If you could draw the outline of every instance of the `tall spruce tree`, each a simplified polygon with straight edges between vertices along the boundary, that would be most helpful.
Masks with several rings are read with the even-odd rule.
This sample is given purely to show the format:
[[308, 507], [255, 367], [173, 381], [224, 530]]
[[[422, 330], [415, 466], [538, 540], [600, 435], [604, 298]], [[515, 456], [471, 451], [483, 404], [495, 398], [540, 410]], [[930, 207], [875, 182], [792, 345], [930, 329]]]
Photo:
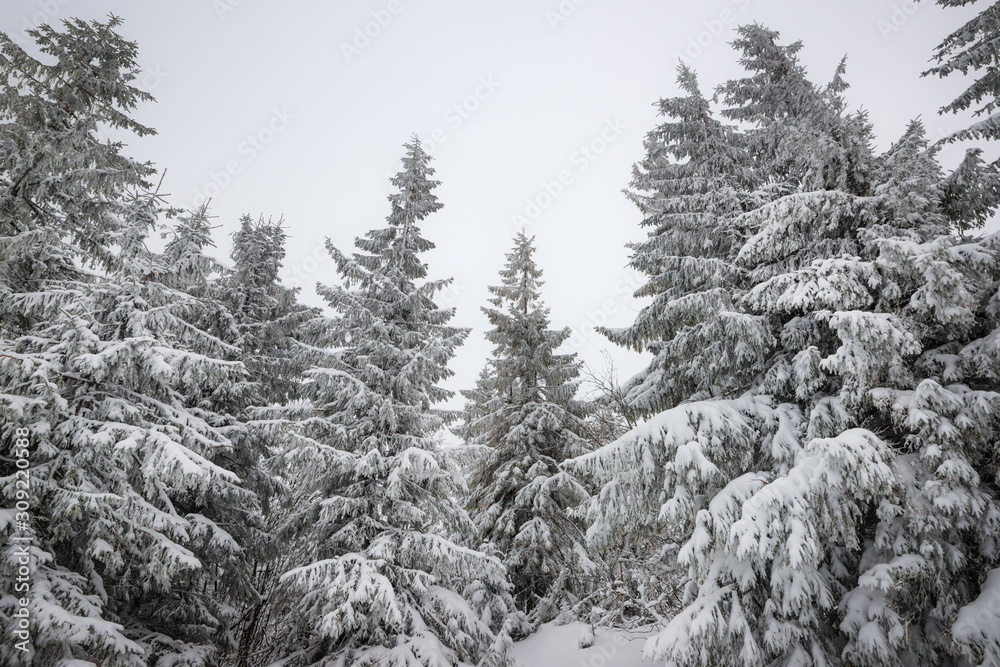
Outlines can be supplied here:
[[210, 406], [227, 416], [218, 423], [234, 446], [221, 454], [218, 462], [239, 476], [244, 487], [254, 492], [257, 502], [212, 509], [212, 517], [230, 527], [232, 535], [244, 549], [224, 567], [204, 568], [192, 585], [220, 591], [230, 608], [228, 624], [220, 630], [227, 638], [223, 663], [246, 666], [265, 659], [272, 629], [273, 599], [280, 574], [294, 552], [276, 535], [286, 513], [275, 510], [274, 500], [287, 494], [287, 484], [271, 470], [271, 459], [281, 443], [280, 407], [297, 394], [298, 377], [307, 363], [300, 343], [294, 338], [296, 328], [316, 315], [316, 311], [296, 304], [294, 291], [285, 288], [277, 281], [286, 238], [279, 224], [255, 222], [246, 215], [234, 237], [233, 267], [229, 270], [203, 252], [212, 245], [207, 207], [183, 216], [175, 227], [160, 262], [169, 270], [163, 281], [200, 298], [206, 305], [191, 322], [229, 342], [248, 372], [244, 381], [220, 387], [199, 401], [201, 408]]
[[[311, 368], [305, 390], [309, 401], [287, 458], [300, 463], [297, 479], [311, 499], [288, 524], [293, 531], [308, 529], [311, 542], [307, 562], [282, 578], [299, 595], [286, 665], [472, 665], [486, 656], [511, 604], [501, 562], [460, 544], [474, 527], [455, 500], [454, 482], [431, 438], [449, 416], [433, 407], [451, 394], [436, 384], [451, 374], [446, 365], [469, 331], [449, 326], [454, 310], [438, 308], [433, 299], [451, 280], [430, 280], [420, 255], [435, 246], [420, 233], [419, 223], [439, 208], [428, 155], [416, 138], [406, 145], [402, 171], [390, 180], [399, 190], [390, 196], [389, 224], [354, 241], [359, 251], [349, 256], [327, 243], [344, 285], [317, 288], [335, 313], [327, 333], [336, 353], [329, 366]], [[496, 650], [505, 650], [501, 641], [489, 655], [490, 664], [497, 664]]]
[[533, 260], [533, 240], [520, 231], [501, 273], [502, 285], [490, 287], [492, 308], [483, 308], [494, 328], [485, 335], [495, 346], [491, 374], [481, 378], [489, 397], [480, 410], [478, 438], [491, 451], [473, 473], [471, 507], [481, 538], [503, 555], [520, 609], [531, 613], [534, 625], [551, 619], [562, 609], [569, 609], [586, 590], [593, 565], [586, 554], [582, 525], [569, 511], [587, 498], [585, 490], [572, 476], [558, 468], [561, 462], [591, 449], [584, 437], [584, 407], [575, 397], [580, 369], [574, 354], [558, 354], [558, 347], [570, 336], [570, 329], [550, 330], [549, 311], [540, 300], [541, 271]]
[[[204, 494], [184, 499], [191, 518], [195, 516], [189, 548], [202, 565], [165, 595], [149, 605], [167, 627], [199, 629], [195, 639], [212, 647], [201, 660], [208, 664], [216, 664], [219, 652], [227, 655], [235, 649], [235, 627], [243, 609], [262, 600], [255, 574], [260, 555], [274, 549], [273, 540], [265, 531], [261, 514], [262, 506], [279, 488], [278, 482], [263, 468], [264, 459], [269, 453], [266, 444], [247, 423], [250, 409], [258, 400], [257, 388], [247, 375], [236, 318], [216, 296], [226, 269], [206, 252], [213, 245], [207, 207], [196, 211], [184, 214], [175, 225], [162, 255], [152, 259], [160, 267], [147, 277], [147, 286], [161, 285], [168, 289], [155, 296], [160, 304], [189, 302], [186, 307], [175, 309], [180, 325], [203, 333], [215, 346], [190, 345], [190, 349], [239, 369], [227, 381], [210, 384], [205, 377], [197, 388], [180, 397], [184, 405], [227, 439], [227, 446], [217, 449], [212, 462], [238, 479], [243, 497]], [[180, 646], [175, 655], [166, 658], [196, 664], [197, 651]], [[176, 335], [169, 329], [162, 333], [167, 336]]]
[[[736, 238], [725, 253], [727, 307], [736, 313], [719, 350], [743, 350], [696, 366], [662, 367], [645, 381], [655, 393], [687, 385], [644, 424], [600, 451], [568, 463], [570, 468], [606, 481], [593, 508], [596, 535], [659, 521], [681, 532], [680, 562], [689, 569], [683, 610], [647, 646], [647, 655], [671, 665], [937, 665], [990, 664], [998, 659], [996, 614], [989, 605], [1000, 593], [995, 535], [1000, 521], [995, 460], [1000, 414], [996, 381], [978, 355], [988, 356], [995, 248], [959, 236], [962, 227], [949, 210], [991, 210], [994, 204], [943, 175], [917, 121], [884, 155], [873, 150], [866, 116], [844, 111], [843, 63], [825, 87], [810, 83], [797, 55], [801, 44], [780, 45], [774, 32], [755, 24], [741, 28], [734, 44], [749, 75], [719, 87], [725, 117], [735, 120], [757, 174], [742, 200], [751, 204], [717, 223]], [[666, 287], [636, 320], [652, 322], [644, 334], [662, 350], [698, 329], [700, 321], [669, 318], [687, 297]], [[669, 222], [659, 253], [682, 257], [695, 240]], [[677, 193], [656, 187], [650, 215], [679, 206]]]

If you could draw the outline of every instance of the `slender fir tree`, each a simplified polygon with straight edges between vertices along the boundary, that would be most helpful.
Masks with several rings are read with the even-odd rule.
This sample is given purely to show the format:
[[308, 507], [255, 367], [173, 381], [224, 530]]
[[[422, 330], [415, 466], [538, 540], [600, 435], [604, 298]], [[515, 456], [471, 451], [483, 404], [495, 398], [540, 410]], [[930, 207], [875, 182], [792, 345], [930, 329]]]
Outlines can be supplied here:
[[516, 235], [514, 248], [508, 255], [500, 286], [490, 287], [492, 308], [483, 308], [494, 328], [485, 335], [495, 346], [490, 377], [484, 378], [490, 398], [481, 408], [479, 439], [492, 450], [471, 478], [473, 516], [482, 539], [503, 555], [520, 609], [530, 613], [534, 624], [550, 620], [562, 609], [570, 609], [586, 590], [594, 566], [586, 554], [582, 525], [569, 511], [587, 498], [586, 491], [558, 465], [568, 458], [582, 454], [590, 448], [584, 437], [584, 406], [575, 398], [580, 368], [574, 354], [560, 354], [557, 349], [570, 335], [569, 329], [550, 330], [548, 310], [540, 300], [541, 271], [533, 260], [533, 241], [522, 232]]
[[284, 575], [283, 579], [299, 596], [286, 665], [466, 665], [485, 657], [506, 615], [509, 598], [504, 569], [498, 560], [459, 544], [474, 526], [454, 498], [454, 482], [431, 438], [449, 416], [433, 407], [451, 394], [436, 384], [451, 374], [446, 365], [469, 331], [449, 326], [454, 310], [439, 308], [432, 299], [450, 280], [430, 280], [420, 255], [434, 246], [421, 235], [419, 223], [440, 208], [428, 156], [416, 138], [406, 145], [402, 171], [391, 180], [399, 191], [391, 195], [388, 225], [354, 241], [359, 251], [349, 256], [327, 242], [344, 284], [317, 288], [336, 314], [327, 333], [336, 351], [332, 365], [310, 369], [305, 390], [311, 406], [301, 421], [289, 457], [304, 462], [298, 477], [312, 500], [289, 522], [293, 531], [308, 528], [311, 542], [308, 562]]
[[238, 647], [227, 656], [228, 664], [245, 667], [271, 662], [285, 638], [276, 635], [283, 603], [278, 577], [298, 561], [301, 544], [279, 534], [295, 504], [289, 493], [291, 480], [284, 479], [281, 466], [274, 466], [274, 456], [282, 449], [288, 413], [302, 399], [302, 375], [312, 362], [321, 357], [306, 341], [311, 324], [320, 318], [316, 309], [304, 307], [297, 300], [296, 290], [284, 287], [279, 279], [287, 239], [280, 222], [243, 216], [233, 238], [232, 265], [210, 290], [231, 314], [233, 333], [249, 376], [249, 392], [240, 414], [247, 427], [240, 432], [245, 484], [257, 493], [261, 503], [261, 534], [247, 553], [251, 582], [245, 587], [249, 593], [233, 603], [239, 608], [239, 625], [233, 629]]

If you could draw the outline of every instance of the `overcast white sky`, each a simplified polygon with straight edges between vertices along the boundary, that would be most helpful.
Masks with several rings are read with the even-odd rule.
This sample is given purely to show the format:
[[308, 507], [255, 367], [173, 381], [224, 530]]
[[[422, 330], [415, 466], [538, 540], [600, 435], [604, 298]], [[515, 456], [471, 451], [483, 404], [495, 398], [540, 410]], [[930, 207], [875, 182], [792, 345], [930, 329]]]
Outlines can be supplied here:
[[[586, 362], [599, 366], [601, 349], [610, 349], [624, 377], [644, 366], [644, 357], [619, 350], [593, 331], [592, 324], [628, 325], [639, 305], [630, 295], [637, 279], [627, 268], [626, 242], [642, 239], [638, 213], [621, 193], [642, 150], [642, 136], [656, 125], [655, 101], [675, 93], [674, 69], [678, 56], [693, 64], [706, 91], [740, 72], [728, 43], [738, 24], [758, 22], [781, 31], [784, 41], [804, 40], [803, 60], [816, 81], [826, 81], [846, 53], [851, 105], [868, 109], [881, 147], [887, 147], [914, 117], [922, 116], [934, 139], [963, 125], [963, 120], [935, 113], [961, 89], [963, 81], [919, 78], [936, 43], [980, 7], [943, 10], [927, 0], [851, 0], [808, 2], [789, 0], [508, 0], [501, 2], [446, 0], [389, 0], [266, 2], [262, 0], [4, 0], [0, 28], [22, 42], [24, 28], [69, 17], [102, 18], [111, 12], [124, 18], [123, 34], [139, 43], [139, 61], [148, 74], [139, 83], [159, 100], [136, 110], [135, 119], [158, 130], [158, 136], [131, 140], [129, 152], [167, 170], [164, 188], [174, 205], [191, 206], [211, 195], [220, 258], [229, 255], [229, 236], [242, 213], [285, 218], [289, 234], [287, 282], [302, 284], [304, 301], [319, 305], [313, 285], [336, 280], [332, 265], [321, 248], [326, 236], [348, 251], [354, 238], [385, 222], [389, 176], [398, 170], [403, 144], [413, 132], [430, 144], [444, 208], [425, 222], [423, 232], [438, 248], [426, 256], [433, 277], [455, 277], [456, 322], [474, 331], [454, 362], [450, 389], [469, 387], [492, 348], [481, 336], [488, 324], [479, 310], [510, 246], [517, 214], [530, 220], [554, 325], [573, 328], [572, 345]], [[956, 165], [963, 151], [949, 148], [941, 156], [947, 168]]]

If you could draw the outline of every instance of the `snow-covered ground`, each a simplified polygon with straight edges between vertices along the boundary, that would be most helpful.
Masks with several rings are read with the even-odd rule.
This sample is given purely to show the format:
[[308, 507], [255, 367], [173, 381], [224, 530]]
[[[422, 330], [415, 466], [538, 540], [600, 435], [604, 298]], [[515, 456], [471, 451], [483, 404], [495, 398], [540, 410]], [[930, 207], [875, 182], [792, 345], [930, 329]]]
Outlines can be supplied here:
[[521, 667], [653, 667], [653, 663], [642, 660], [643, 645], [653, 631], [627, 631], [611, 629], [597, 629], [593, 645], [588, 648], [579, 648], [580, 637], [590, 633], [590, 626], [582, 623], [572, 623], [565, 625], [544, 624], [536, 633], [523, 641], [515, 643], [515, 653]]

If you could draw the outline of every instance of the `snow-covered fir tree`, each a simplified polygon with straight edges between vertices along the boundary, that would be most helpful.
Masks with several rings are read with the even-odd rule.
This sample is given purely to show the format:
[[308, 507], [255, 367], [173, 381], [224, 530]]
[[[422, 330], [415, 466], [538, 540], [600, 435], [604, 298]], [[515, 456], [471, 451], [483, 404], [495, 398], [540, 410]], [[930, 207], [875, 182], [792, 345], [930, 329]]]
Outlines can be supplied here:
[[650, 276], [648, 282], [635, 295], [654, 298], [627, 330], [605, 332], [612, 341], [635, 350], [651, 352], [654, 356], [647, 370], [631, 378], [624, 386], [629, 401], [641, 415], [655, 412], [697, 392], [715, 387], [719, 392], [740, 385], [760, 371], [768, 338], [759, 320], [738, 310], [733, 287], [740, 273], [732, 257], [742, 235], [732, 222], [737, 215], [753, 207], [764, 195], [755, 191], [757, 181], [745, 137], [715, 117], [713, 110], [699, 88], [695, 74], [685, 66], [678, 67], [678, 83], [685, 95], [660, 101], [660, 114], [669, 118], [646, 137], [646, 158], [634, 167], [630, 197], [644, 214], [642, 225], [650, 228], [649, 239], [632, 246], [631, 267]]
[[[1000, 63], [1000, 55], [997, 50], [997, 42], [1000, 37], [1000, 2], [988, 2], [982, 11], [950, 34], [936, 47], [933, 57], [936, 65], [923, 74], [944, 77], [957, 73], [978, 75], [959, 96], [942, 107], [941, 113], [959, 113], [972, 111], [977, 120], [968, 127], [952, 134], [945, 140], [952, 141], [971, 139], [1000, 139], [1000, 83], [996, 74]], [[977, 0], [936, 0], [936, 4], [945, 7], [963, 7], [977, 2]]]
[[[973, 111], [977, 121], [967, 128], [947, 137], [947, 141], [1000, 138], [1000, 123], [997, 116], [1000, 93], [996, 75], [1000, 61], [996, 48], [1000, 33], [1000, 3], [991, 2], [976, 16], [946, 38], [934, 53], [938, 65], [925, 73], [943, 77], [976, 72], [979, 76], [954, 100], [939, 111], [943, 114]], [[985, 285], [975, 296], [975, 319], [968, 336], [972, 341], [962, 346], [954, 345], [931, 358], [939, 369], [950, 369], [947, 379], [962, 382], [981, 390], [1000, 390], [1000, 235], [995, 233], [985, 238], [974, 238], [979, 244], [970, 244], [972, 253], [985, 248], [992, 256], [992, 266], [985, 273]], [[984, 164], [981, 146], [968, 148], [964, 160], [946, 179], [943, 192], [944, 212], [960, 234], [975, 233], [993, 214], [1000, 203], [1000, 161]], [[1000, 623], [1000, 569], [993, 558], [993, 569], [986, 574], [977, 601], [961, 610], [952, 629], [953, 636], [964, 652], [985, 664], [1000, 663], [1000, 640], [996, 629]], [[980, 457], [989, 457], [989, 446], [982, 443], [991, 435], [977, 433], [969, 445], [978, 449]], [[938, 0], [939, 5], [950, 7], [972, 4], [955, 0]], [[977, 471], [995, 491], [1000, 480]], [[966, 424], [972, 430], [978, 425]], [[981, 409], [991, 409], [985, 403]]]
[[284, 251], [284, 235], [279, 225], [254, 221], [246, 215], [234, 237], [233, 268], [227, 269], [204, 252], [212, 244], [207, 206], [183, 216], [173, 230], [160, 262], [165, 267], [164, 282], [201, 298], [205, 306], [191, 322], [229, 342], [247, 371], [246, 379], [200, 399], [199, 405], [227, 415], [218, 423], [234, 446], [220, 456], [219, 463], [240, 476], [243, 486], [256, 494], [256, 503], [213, 510], [212, 517], [230, 527], [234, 538], [244, 547], [224, 571], [205, 567], [195, 585], [224, 588], [233, 623], [223, 630], [232, 635], [222, 659], [225, 664], [249, 666], [267, 645], [271, 604], [278, 577], [292, 552], [275, 534], [286, 516], [275, 508], [275, 499], [287, 495], [287, 485], [269, 469], [269, 461], [281, 443], [281, 429], [272, 404], [289, 401], [296, 392], [298, 378], [306, 364], [293, 330], [317, 313], [295, 303], [294, 292], [279, 285], [277, 277]]
[[309, 531], [308, 561], [282, 577], [295, 596], [296, 608], [287, 634], [286, 665], [416, 666], [475, 665], [481, 658], [498, 665], [506, 644], [496, 638], [512, 603], [501, 561], [462, 544], [475, 528], [455, 498], [455, 482], [431, 438], [449, 416], [433, 407], [451, 394], [437, 385], [452, 373], [446, 365], [469, 331], [448, 325], [454, 312], [437, 306], [433, 299], [451, 280], [430, 280], [420, 255], [435, 246], [421, 235], [420, 222], [440, 208], [428, 156], [416, 138], [407, 144], [402, 169], [390, 182], [399, 190], [390, 196], [389, 224], [354, 241], [358, 251], [348, 256], [327, 242], [343, 285], [317, 287], [335, 314], [329, 325], [328, 344], [337, 348], [330, 364], [309, 369], [305, 389], [308, 402], [286, 456], [310, 500], [288, 521], [291, 532]]
[[[123, 665], [171, 664], [210, 665], [229, 642], [231, 586], [238, 586], [243, 543], [257, 499], [223, 460], [235, 449], [229, 434], [240, 425], [215, 407], [231, 402], [246, 378], [235, 347], [193, 324], [214, 307], [177, 287], [178, 271], [147, 250], [143, 240], [156, 224], [161, 205], [156, 195], [144, 193], [152, 169], [120, 154], [121, 144], [97, 140], [102, 124], [143, 135], [152, 132], [128, 117], [129, 110], [149, 96], [134, 87], [136, 46], [117, 34], [118, 18], [102, 22], [67, 21], [61, 32], [45, 25], [32, 33], [47, 62], [38, 61], [4, 35], [0, 36], [2, 132], [0, 298], [0, 381], [5, 422], [2, 432], [4, 494], [13, 493], [15, 429], [27, 429], [29, 446], [31, 518], [26, 527], [14, 524], [15, 513], [4, 510], [3, 590], [10, 591], [22, 543], [30, 548], [30, 604], [32, 664]], [[0, 603], [0, 616], [9, 630], [17, 599], [6, 594]], [[16, 664], [22, 655], [7, 641], [0, 650], [4, 664]]]
[[[669, 155], [663, 178], [636, 182], [652, 238], [636, 248], [632, 263], [652, 276], [642, 293], [654, 297], [630, 328], [608, 333], [616, 340], [653, 351], [657, 359], [632, 385], [635, 404], [651, 413], [649, 421], [603, 449], [568, 463], [570, 469], [606, 482], [593, 506], [591, 538], [613, 535], [633, 526], [662, 525], [681, 532], [679, 560], [688, 570], [684, 607], [647, 646], [647, 655], [670, 665], [942, 665], [993, 664], [1000, 660], [1000, 625], [993, 601], [1000, 595], [996, 446], [1000, 417], [996, 356], [996, 249], [989, 240], [961, 238], [981, 213], [996, 206], [960, 184], [989, 181], [989, 172], [945, 178], [918, 121], [884, 154], [874, 153], [867, 118], [844, 110], [843, 62], [830, 85], [812, 85], [797, 57], [801, 44], [780, 45], [774, 32], [755, 24], [741, 28], [734, 44], [749, 75], [719, 87], [724, 116], [741, 124], [731, 140], [670, 130], [684, 125], [691, 93], [674, 101], [667, 127], [649, 134], [646, 164]], [[697, 151], [681, 148], [692, 135], [702, 151], [744, 145], [754, 174], [733, 187], [735, 205], [714, 206], [713, 195], [676, 189], [678, 174], [698, 168]], [[696, 341], [715, 352], [697, 364], [681, 353], [676, 364], [661, 363], [662, 353]], [[727, 239], [711, 261], [687, 262], [691, 247], [712, 246], [700, 234]], [[699, 234], [669, 212], [713, 210]], [[750, 173], [730, 164], [705, 178]], [[672, 261], [680, 267], [671, 276], [658, 267]]]
[[[680, 64], [676, 79], [682, 95], [659, 100], [659, 113], [666, 119], [645, 137], [646, 157], [633, 167], [630, 198], [644, 215], [641, 224], [649, 229], [648, 239], [632, 245], [631, 266], [650, 277], [635, 295], [652, 299], [628, 329], [603, 331], [615, 343], [654, 355], [647, 368], [626, 381], [617, 393], [633, 423], [696, 394], [721, 393], [744, 384], [759, 373], [767, 354], [768, 335], [760, 319], [740, 310], [738, 286], [741, 272], [733, 257], [744, 236], [734, 219], [768, 197], [766, 185], [758, 188], [759, 175], [748, 151], [749, 140], [733, 126], [721, 121], [700, 88], [694, 71]], [[636, 498], [655, 491], [647, 478], [630, 473], [616, 475], [616, 481], [603, 490], [588, 536], [588, 547], [613, 566], [604, 569], [591, 601], [603, 621], [625, 624], [667, 616], [676, 611], [679, 582], [676, 561], [678, 532], [671, 522], [658, 521], [659, 508], [651, 503], [635, 503]]]
[[279, 275], [285, 255], [286, 234], [280, 221], [255, 219], [245, 214], [240, 220], [240, 227], [233, 235], [232, 266], [222, 282], [222, 299], [235, 319], [244, 362], [253, 381], [257, 383], [262, 404], [292, 400], [299, 395], [300, 376], [307, 366], [308, 354], [298, 338], [305, 323], [317, 316], [315, 309], [306, 308], [297, 302], [297, 289], [290, 289], [281, 284]]
[[545, 622], [573, 606], [588, 587], [594, 565], [586, 554], [582, 524], [569, 511], [587, 498], [586, 490], [569, 474], [559, 469], [560, 462], [591, 449], [584, 437], [584, 407], [576, 398], [580, 365], [575, 354], [560, 354], [557, 349], [570, 336], [570, 329], [550, 330], [549, 311], [540, 299], [541, 273], [534, 260], [533, 239], [520, 232], [501, 272], [502, 284], [490, 288], [492, 308], [483, 308], [493, 327], [485, 336], [496, 346], [490, 364], [493, 372], [480, 377], [486, 396], [474, 429], [481, 444], [491, 449], [470, 478], [472, 513], [482, 540], [503, 555], [520, 609], [531, 614], [532, 624]]
[[199, 619], [182, 611], [185, 605], [174, 602], [179, 596], [190, 595], [194, 609], [209, 602], [219, 605], [220, 622], [212, 625], [208, 635], [223, 649], [221, 659], [225, 660], [237, 648], [235, 637], [239, 620], [246, 617], [245, 609], [261, 603], [265, 584], [258, 577], [258, 563], [279, 549], [273, 537], [265, 530], [261, 508], [283, 487], [263, 466], [271, 451], [270, 442], [248, 423], [255, 405], [262, 401], [260, 387], [246, 372], [243, 338], [235, 316], [218, 297], [225, 270], [221, 263], [205, 253], [213, 246], [207, 207], [182, 215], [169, 234], [170, 238], [161, 256], [154, 258], [160, 267], [156, 280], [171, 288], [161, 298], [179, 303], [188, 298], [193, 306], [176, 311], [184, 324], [223, 344], [211, 354], [232, 364], [239, 364], [243, 372], [224, 384], [200, 386], [201, 392], [184, 397], [183, 401], [228, 439], [228, 447], [218, 449], [214, 462], [237, 477], [246, 494], [238, 503], [228, 498], [199, 497], [190, 501], [192, 508], [216, 525], [225, 527], [238, 550], [226, 554], [207, 541], [192, 540], [191, 550], [202, 564], [195, 575], [189, 577], [183, 590], [171, 590], [171, 598], [157, 603], [164, 611], [176, 607], [168, 617], [170, 623], [182, 627], [193, 625]]

